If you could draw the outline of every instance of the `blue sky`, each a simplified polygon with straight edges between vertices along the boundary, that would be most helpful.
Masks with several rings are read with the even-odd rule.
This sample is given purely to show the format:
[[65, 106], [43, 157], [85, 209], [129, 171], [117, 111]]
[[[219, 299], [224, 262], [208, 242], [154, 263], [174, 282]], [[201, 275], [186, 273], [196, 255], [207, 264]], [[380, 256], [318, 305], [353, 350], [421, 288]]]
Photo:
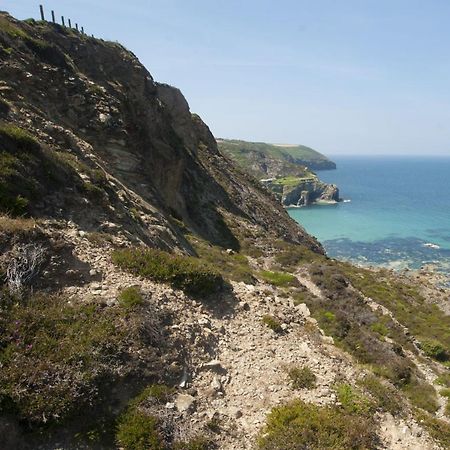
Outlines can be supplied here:
[[[88, 32], [102, 38], [120, 41], [140, 58], [156, 80], [173, 84], [181, 89], [191, 105], [191, 110], [200, 114], [216, 136], [279, 143], [299, 143], [311, 146], [327, 154], [450, 154], [450, 0], [278, 0], [230, 0], [223, 2], [212, 0], [97, 1], [41, 0], [47, 11], [54, 9], [58, 17], [62, 14], [83, 25]], [[38, 17], [38, 0], [3, 0], [0, 6], [18, 18]]]

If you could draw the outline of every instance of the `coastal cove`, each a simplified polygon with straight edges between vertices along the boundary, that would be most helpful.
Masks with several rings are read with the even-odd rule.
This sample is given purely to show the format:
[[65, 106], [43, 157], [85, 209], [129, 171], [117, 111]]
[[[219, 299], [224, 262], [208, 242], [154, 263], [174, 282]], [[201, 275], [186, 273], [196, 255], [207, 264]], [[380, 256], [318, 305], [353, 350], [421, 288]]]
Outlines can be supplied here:
[[450, 158], [436, 157], [421, 158], [389, 157], [348, 157], [331, 158], [337, 163], [337, 170], [320, 172], [320, 177], [324, 182], [338, 184], [344, 202], [333, 205], [314, 205], [302, 208], [289, 208], [288, 213], [323, 244], [329, 256], [366, 265], [380, 265], [395, 269], [411, 268], [416, 269], [426, 264], [432, 264], [450, 274]]

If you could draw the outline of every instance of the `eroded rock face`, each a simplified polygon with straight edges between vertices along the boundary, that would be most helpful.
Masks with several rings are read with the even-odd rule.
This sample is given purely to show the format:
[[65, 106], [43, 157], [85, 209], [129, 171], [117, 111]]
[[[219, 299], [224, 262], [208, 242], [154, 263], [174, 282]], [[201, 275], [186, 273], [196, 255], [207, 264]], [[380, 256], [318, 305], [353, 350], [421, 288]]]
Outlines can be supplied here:
[[337, 186], [333, 184], [328, 184], [321, 181], [316, 177], [310, 177], [312, 178], [300, 180], [298, 184], [294, 185], [286, 185], [278, 184], [273, 181], [269, 181], [265, 183], [266, 187], [272, 191], [284, 206], [306, 206], [315, 203], [336, 203], [340, 201], [339, 190]]
[[[255, 226], [263, 232], [269, 229], [278, 237], [301, 243], [322, 252], [320, 245], [303, 231], [263, 189], [237, 170], [229, 160], [218, 152], [216, 141], [208, 128], [198, 116], [191, 114], [188, 103], [179, 90], [168, 85], [157, 83], [133, 54], [120, 45], [77, 34], [54, 24], [29, 24], [15, 20], [3, 13], [2, 18], [22, 32], [14, 35], [0, 30], [0, 44], [12, 52], [0, 52], [0, 78], [2, 82], [2, 94], [9, 106], [1, 111], [1, 119], [25, 129], [40, 142], [41, 146], [56, 154], [68, 172], [58, 184], [47, 190], [43, 173], [37, 195], [40, 200], [29, 199], [28, 212], [36, 216], [66, 218], [90, 231], [99, 229], [105, 223], [114, 223], [125, 233], [138, 237], [142, 242], [187, 252], [193, 251], [180, 232], [180, 221], [194, 233], [211, 242], [230, 248], [238, 248], [238, 240], [229, 225], [234, 224], [236, 229]], [[42, 48], [31, 45], [35, 41], [43, 42]], [[18, 189], [17, 195], [26, 195]]]

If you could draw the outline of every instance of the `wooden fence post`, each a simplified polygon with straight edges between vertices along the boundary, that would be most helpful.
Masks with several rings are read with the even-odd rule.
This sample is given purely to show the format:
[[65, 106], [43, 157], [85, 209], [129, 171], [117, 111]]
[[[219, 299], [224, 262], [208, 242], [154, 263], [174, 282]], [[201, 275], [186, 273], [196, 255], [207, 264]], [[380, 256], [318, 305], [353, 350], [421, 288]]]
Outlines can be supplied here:
[[52, 20], [53, 23], [55, 23], [55, 14], [53, 10], [51, 10]]
[[79, 31], [78, 27], [78, 23], [75, 23], [75, 27], [77, 31]]
[[61, 18], [62, 26], [65, 27], [65, 23], [64, 16], [61, 16]]
[[71, 21], [70, 17], [68, 20], [69, 28], [72, 28]]
[[40, 10], [41, 20], [45, 21], [43, 20], [45, 20], [44, 13], [43, 5], [39, 5]]

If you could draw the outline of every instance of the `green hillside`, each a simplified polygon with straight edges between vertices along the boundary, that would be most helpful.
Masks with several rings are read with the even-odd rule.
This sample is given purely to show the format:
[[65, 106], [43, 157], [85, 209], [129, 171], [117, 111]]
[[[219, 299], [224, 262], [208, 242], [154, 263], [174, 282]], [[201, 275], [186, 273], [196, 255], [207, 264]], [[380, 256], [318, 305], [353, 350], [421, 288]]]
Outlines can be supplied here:
[[325, 156], [313, 149], [302, 145], [286, 145], [272, 144], [257, 142], [250, 142], [239, 140], [218, 139], [217, 141], [220, 150], [242, 166], [254, 165], [259, 160], [275, 160], [292, 164], [306, 166], [310, 169], [315, 170], [327, 170], [336, 168], [336, 164]]

